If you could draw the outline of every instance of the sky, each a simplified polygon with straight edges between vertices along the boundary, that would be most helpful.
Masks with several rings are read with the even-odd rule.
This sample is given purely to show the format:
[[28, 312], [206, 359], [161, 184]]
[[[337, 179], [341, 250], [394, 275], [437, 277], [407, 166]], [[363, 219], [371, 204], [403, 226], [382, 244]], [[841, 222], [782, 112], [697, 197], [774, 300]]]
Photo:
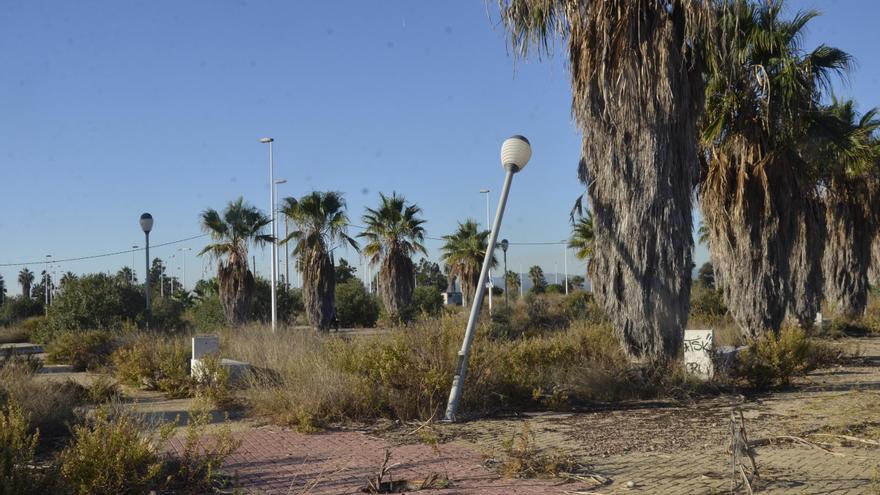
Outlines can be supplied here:
[[[134, 262], [139, 279], [143, 276], [144, 252], [131, 249], [145, 244], [137, 219], [145, 211], [155, 216], [150, 257], [174, 258], [168, 270], [181, 277], [184, 258], [188, 287], [214, 268], [196, 253], [207, 243], [204, 237], [160, 247], [154, 246], [200, 235], [199, 213], [207, 208], [220, 209], [239, 196], [264, 210], [269, 210], [268, 151], [258, 138], [274, 137], [275, 176], [288, 181], [279, 187], [279, 197], [300, 196], [315, 189], [343, 191], [352, 222], [358, 224], [365, 207], [377, 204], [379, 192], [397, 192], [423, 208], [428, 237], [440, 238], [468, 217], [486, 223], [486, 202], [479, 189], [489, 188], [493, 214], [503, 178], [498, 147], [511, 134], [525, 134], [533, 144], [532, 162], [515, 177], [500, 236], [510, 240], [509, 269], [517, 271], [538, 263], [554, 282], [553, 272], [583, 274], [585, 266], [561, 245], [521, 245], [557, 242], [570, 236], [569, 211], [583, 189], [576, 176], [581, 137], [570, 116], [571, 89], [563, 51], [550, 57], [521, 60], [512, 55], [494, 0], [339, 2], [271, 1], [109, 1], [67, 2], [0, 0], [0, 239], [0, 270], [10, 293], [17, 293], [18, 263], [89, 256], [121, 251], [120, 255], [53, 263], [54, 272], [115, 271]], [[851, 52], [859, 67], [837, 93], [856, 98], [862, 109], [880, 104], [874, 90], [880, 79], [880, 64], [874, 51], [880, 40], [875, 20], [880, 17], [880, 4], [870, 0], [830, 1], [790, 0], [789, 9], [818, 8], [826, 13], [811, 24], [804, 46], [825, 42]], [[253, 249], [259, 275], [269, 274], [268, 248]], [[429, 258], [436, 260], [441, 241], [427, 239]], [[357, 252], [339, 253], [360, 268]], [[696, 247], [695, 262], [707, 260], [705, 248]], [[45, 265], [29, 265], [38, 274]]]

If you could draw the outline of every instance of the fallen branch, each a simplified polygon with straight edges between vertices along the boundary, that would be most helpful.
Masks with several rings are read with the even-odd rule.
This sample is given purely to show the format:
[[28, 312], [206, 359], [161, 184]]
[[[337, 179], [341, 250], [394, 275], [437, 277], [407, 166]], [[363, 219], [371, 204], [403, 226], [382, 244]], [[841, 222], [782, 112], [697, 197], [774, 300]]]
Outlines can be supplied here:
[[880, 446], [880, 442], [872, 440], [846, 435], [835, 434], [821, 433], [812, 433], [811, 436], [823, 436], [828, 437], [841, 438], [850, 441], [875, 446]]

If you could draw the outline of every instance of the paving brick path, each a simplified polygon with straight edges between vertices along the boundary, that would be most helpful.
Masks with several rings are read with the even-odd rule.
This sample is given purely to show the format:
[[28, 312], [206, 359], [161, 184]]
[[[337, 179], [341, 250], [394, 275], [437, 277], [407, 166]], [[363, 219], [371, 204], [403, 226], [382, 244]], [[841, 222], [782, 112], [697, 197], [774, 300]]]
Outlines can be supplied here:
[[[453, 444], [433, 446], [422, 444], [391, 446], [387, 441], [356, 432], [329, 432], [314, 434], [304, 434], [277, 428], [262, 428], [234, 433], [235, 437], [242, 442], [240, 447], [228, 460], [225, 469], [238, 477], [237, 487], [249, 493], [266, 494], [356, 494], [376, 474], [384, 459], [386, 449], [390, 450], [391, 479], [423, 480], [432, 474], [448, 477], [450, 484], [447, 488], [427, 490], [419, 493], [492, 495], [521, 494], [560, 494], [586, 488], [577, 484], [543, 480], [502, 479], [484, 467], [480, 454], [465, 446]], [[170, 450], [183, 451], [180, 439], [171, 441]]]

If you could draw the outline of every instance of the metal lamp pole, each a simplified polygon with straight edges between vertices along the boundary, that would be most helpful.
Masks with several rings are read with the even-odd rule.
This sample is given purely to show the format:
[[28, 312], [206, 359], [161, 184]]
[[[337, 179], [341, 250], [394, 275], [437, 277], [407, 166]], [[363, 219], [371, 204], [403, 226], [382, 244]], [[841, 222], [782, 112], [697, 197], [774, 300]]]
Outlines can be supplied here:
[[[276, 256], [275, 260], [276, 270], [276, 275], [281, 272], [280, 262], [277, 258], [278, 247], [277, 249], [278, 241], [278, 228], [276, 225], [273, 243], [276, 250]], [[283, 184], [287, 183], [287, 179], [277, 179], [273, 181], [274, 187], [273, 193], [276, 202], [277, 200], [277, 186]], [[288, 281], [289, 273], [289, 264], [285, 274], [285, 287], [289, 287]], [[287, 219], [285, 216], [285, 222], [286, 238], [287, 232]], [[274, 211], [277, 215], [277, 202], [272, 206], [276, 207]], [[286, 249], [288, 249], [287, 244], [285, 244]], [[286, 258], [290, 255], [286, 254]], [[278, 275], [275, 276], [278, 278]]]
[[507, 270], [507, 251], [509, 246], [509, 242], [507, 239], [503, 239], [500, 244], [503, 252], [504, 268], [503, 276], [504, 284], [505, 307], [509, 308], [509, 298]]
[[569, 293], [569, 285], [568, 281], [569, 279], [568, 275], [567, 258], [567, 241], [563, 239], [562, 244], [563, 242], [564, 264], [564, 278], [565, 294], [568, 295]]
[[277, 322], [277, 295], [276, 291], [277, 265], [277, 237], [275, 207], [276, 203], [275, 196], [274, 164], [273, 163], [273, 145], [274, 139], [270, 137], [265, 137], [260, 139], [261, 143], [269, 145], [269, 174], [270, 196], [271, 234], [273, 238], [271, 249], [271, 271], [270, 275], [271, 293], [271, 328], [273, 332], [276, 330]]
[[149, 269], [150, 268], [149, 251], [149, 235], [153, 226], [153, 218], [151, 214], [147, 213], [143, 213], [140, 218], [140, 225], [145, 235], [145, 289], [146, 311], [146, 317], [148, 326], [151, 318], [151, 297]]
[[180, 248], [177, 250], [181, 252], [183, 270], [182, 277], [182, 288], [185, 293], [187, 291], [186, 286], [187, 288], [186, 279], [186, 252], [193, 249], [189, 247], [184, 248]]
[[458, 407], [461, 398], [466, 372], [468, 356], [473, 339], [478, 315], [485, 289], [493, 253], [510, 188], [514, 174], [523, 169], [531, 157], [531, 149], [529, 141], [523, 136], [515, 135], [505, 141], [501, 149], [501, 162], [506, 172], [501, 194], [482, 267], [464, 338], [462, 347], [458, 354], [457, 366], [449, 396], [445, 417], [445, 421], [455, 421]]

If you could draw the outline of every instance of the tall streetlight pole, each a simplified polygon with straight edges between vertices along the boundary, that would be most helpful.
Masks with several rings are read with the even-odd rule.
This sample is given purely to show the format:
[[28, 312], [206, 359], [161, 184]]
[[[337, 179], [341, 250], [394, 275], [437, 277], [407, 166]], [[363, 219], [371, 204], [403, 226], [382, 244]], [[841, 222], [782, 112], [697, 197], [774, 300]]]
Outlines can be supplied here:
[[445, 421], [455, 421], [458, 407], [461, 398], [466, 372], [468, 356], [473, 339], [480, 307], [486, 287], [486, 280], [488, 276], [492, 258], [490, 248], [494, 249], [512, 181], [514, 175], [525, 167], [531, 156], [531, 145], [525, 137], [517, 135], [509, 138], [503, 143], [501, 150], [501, 163], [506, 173], [495, 217], [481, 271], [464, 338], [462, 347], [458, 354], [458, 360], [445, 415]]
[[182, 278], [182, 287], [184, 292], [188, 291], [187, 290], [186, 277], [186, 252], [193, 250], [189, 246], [184, 248], [180, 248], [178, 249], [181, 253], [183, 269]]
[[275, 187], [273, 156], [273, 145], [274, 139], [270, 137], [265, 137], [260, 139], [261, 143], [269, 145], [269, 175], [270, 197], [270, 206], [269, 210], [271, 217], [271, 234], [273, 238], [271, 249], [271, 272], [270, 276], [271, 292], [271, 326], [273, 333], [276, 329], [277, 323], [277, 295], [276, 291], [277, 275], [277, 240], [276, 217], [275, 210], [276, 210]]
[[567, 257], [567, 240], [563, 240], [562, 243], [563, 247], [564, 263], [564, 278], [565, 294], [568, 295], [569, 293], [569, 286], [568, 282], [569, 278], [568, 276]]
[[48, 316], [48, 308], [50, 303], [49, 296], [49, 265], [51, 261], [52, 255], [50, 254], [45, 255], [46, 261], [46, 266], [44, 272], [44, 307], [46, 316]]
[[[287, 179], [276, 179], [273, 183], [276, 189], [274, 192], [277, 201], [277, 186], [283, 184], [287, 183]], [[289, 284], [288, 280], [289, 274], [289, 262], [286, 266], [285, 275], [285, 287], [289, 288]], [[285, 258], [286, 264], [289, 257], [289, 248], [287, 243], [285, 243], [286, 253]], [[277, 273], [281, 271], [280, 262], [277, 258], [275, 262], [277, 269]], [[287, 218], [285, 216], [285, 239], [288, 232], [287, 228], [288, 224]], [[275, 234], [273, 243], [277, 246], [278, 240], [278, 236]], [[276, 214], [277, 212], [277, 203], [276, 205]], [[277, 226], [275, 230], [279, 230]]]
[[[490, 224], [489, 207], [489, 196], [490, 190], [486, 188], [480, 189], [480, 193], [485, 195], [486, 203], [486, 225], [488, 229]], [[492, 294], [493, 282], [491, 268], [490, 268], [488, 277], [489, 293], [489, 299], [488, 297], [489, 305], [489, 314], [492, 315]], [[495, 245], [488, 248], [486, 252], [486, 256], [491, 256], [494, 252]]]
[[135, 275], [135, 253], [138, 248], [138, 246], [136, 245], [132, 245], [132, 255], [131, 274], [129, 282], [133, 284], [134, 283]]
[[509, 297], [507, 271], [507, 251], [509, 246], [509, 242], [507, 239], [503, 239], [500, 244], [503, 252], [504, 268], [503, 276], [504, 286], [505, 304], [506, 308], [509, 308]]
[[146, 316], [147, 324], [149, 325], [151, 317], [151, 297], [149, 269], [150, 268], [149, 251], [149, 235], [153, 227], [153, 218], [151, 214], [147, 213], [143, 213], [140, 218], [140, 225], [145, 235], [145, 289], [146, 311]]

